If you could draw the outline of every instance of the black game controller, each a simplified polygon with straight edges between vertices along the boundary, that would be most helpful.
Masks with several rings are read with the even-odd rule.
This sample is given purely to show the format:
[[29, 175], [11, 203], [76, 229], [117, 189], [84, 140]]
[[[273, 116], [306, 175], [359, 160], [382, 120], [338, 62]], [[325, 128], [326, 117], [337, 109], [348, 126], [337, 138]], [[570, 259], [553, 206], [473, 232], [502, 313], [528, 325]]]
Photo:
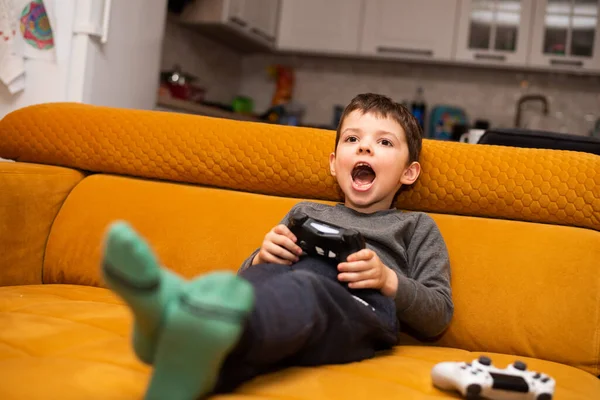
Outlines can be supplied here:
[[353, 229], [347, 229], [309, 217], [302, 211], [296, 210], [290, 216], [288, 227], [292, 233], [296, 236], [298, 246], [308, 255], [322, 257], [337, 263], [345, 262], [350, 254], [357, 252], [366, 247], [363, 236], [357, 231]]

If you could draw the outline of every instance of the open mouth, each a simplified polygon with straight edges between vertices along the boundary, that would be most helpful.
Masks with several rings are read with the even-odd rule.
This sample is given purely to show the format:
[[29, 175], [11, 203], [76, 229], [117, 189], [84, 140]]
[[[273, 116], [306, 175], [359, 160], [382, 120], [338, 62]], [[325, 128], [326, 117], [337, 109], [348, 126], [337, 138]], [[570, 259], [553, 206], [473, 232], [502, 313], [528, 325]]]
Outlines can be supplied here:
[[371, 166], [367, 163], [363, 162], [358, 162], [354, 167], [351, 174], [352, 178], [353, 186], [356, 190], [362, 190], [360, 191], [368, 190], [372, 185], [376, 177], [375, 173]]

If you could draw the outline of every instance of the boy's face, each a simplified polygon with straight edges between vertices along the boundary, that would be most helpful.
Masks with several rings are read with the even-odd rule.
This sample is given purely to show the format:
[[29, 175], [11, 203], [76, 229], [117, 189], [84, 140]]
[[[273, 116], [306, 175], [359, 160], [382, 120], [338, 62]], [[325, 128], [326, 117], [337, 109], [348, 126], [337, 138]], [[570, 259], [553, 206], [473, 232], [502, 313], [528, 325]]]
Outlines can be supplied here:
[[404, 130], [398, 122], [391, 118], [382, 118], [373, 113], [364, 114], [359, 110], [355, 110], [346, 116], [340, 130], [340, 137], [336, 151], [330, 155], [330, 167], [331, 173], [337, 180], [345, 196], [345, 205], [359, 212], [368, 213], [389, 209], [396, 193], [402, 185], [410, 185], [416, 180], [420, 172], [420, 165], [416, 162], [409, 164], [409, 154]]

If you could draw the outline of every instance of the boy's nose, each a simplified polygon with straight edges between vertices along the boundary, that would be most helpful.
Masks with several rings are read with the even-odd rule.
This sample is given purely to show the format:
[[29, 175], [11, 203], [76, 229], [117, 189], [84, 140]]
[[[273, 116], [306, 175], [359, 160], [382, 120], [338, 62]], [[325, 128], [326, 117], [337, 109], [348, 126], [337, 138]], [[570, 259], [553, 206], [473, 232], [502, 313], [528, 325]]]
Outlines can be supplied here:
[[360, 153], [366, 153], [370, 154], [372, 152], [370, 146], [364, 145], [360, 145], [358, 151]]

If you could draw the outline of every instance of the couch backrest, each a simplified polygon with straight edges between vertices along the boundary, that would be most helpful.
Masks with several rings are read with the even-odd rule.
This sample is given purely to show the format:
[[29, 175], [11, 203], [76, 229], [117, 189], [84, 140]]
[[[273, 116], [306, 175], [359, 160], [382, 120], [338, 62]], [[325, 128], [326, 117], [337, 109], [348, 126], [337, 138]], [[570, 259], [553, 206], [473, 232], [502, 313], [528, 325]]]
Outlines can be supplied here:
[[[108, 223], [116, 219], [127, 219], [149, 239], [164, 264], [188, 277], [216, 267], [235, 270], [246, 256], [259, 245], [265, 233], [300, 199], [339, 200], [338, 192], [327, 172], [327, 156], [333, 146], [334, 132], [245, 123], [190, 116], [67, 105], [34, 107], [20, 112], [24, 122], [17, 124], [19, 114], [8, 116], [1, 124], [0, 155], [100, 172], [83, 179], [69, 195], [54, 222], [49, 238], [44, 263], [44, 282], [102, 285], [98, 273], [102, 235]], [[498, 352], [538, 357], [563, 362], [599, 375], [600, 341], [600, 193], [600, 157], [577, 153], [425, 141], [423, 153], [423, 177], [416, 186], [399, 197], [399, 208], [429, 211], [440, 226], [451, 256], [455, 316], [449, 329], [436, 343], [476, 351]], [[77, 117], [77, 131], [68, 122]], [[161, 179], [177, 180], [181, 183], [156, 182]]]
[[[64, 166], [87, 171], [119, 174], [197, 184], [288, 197], [302, 197], [332, 201], [341, 199], [335, 180], [329, 174], [328, 157], [334, 147], [335, 135], [333, 131], [237, 121], [164, 112], [120, 109], [68, 103], [30, 106], [7, 115], [0, 123], [0, 157]], [[397, 204], [400, 208], [462, 215], [478, 216], [585, 227], [600, 230], [600, 172], [598, 156], [586, 153], [483, 145], [471, 146], [461, 143], [424, 139], [421, 160], [423, 173], [413, 188], [399, 195]]]

